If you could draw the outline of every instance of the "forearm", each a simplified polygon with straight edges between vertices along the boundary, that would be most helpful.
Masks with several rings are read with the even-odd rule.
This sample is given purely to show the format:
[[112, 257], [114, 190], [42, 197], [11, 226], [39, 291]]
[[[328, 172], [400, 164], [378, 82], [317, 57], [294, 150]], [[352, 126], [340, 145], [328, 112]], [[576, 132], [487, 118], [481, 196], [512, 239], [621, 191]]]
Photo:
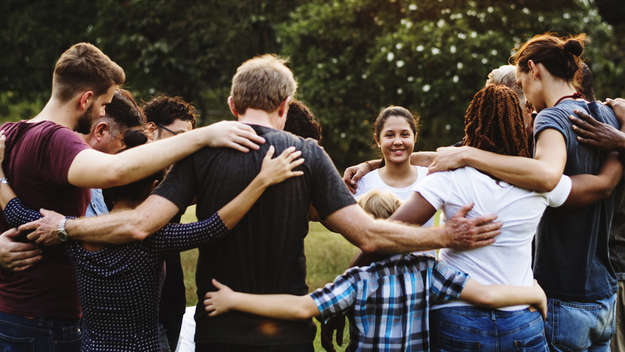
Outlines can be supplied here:
[[621, 180], [623, 170], [623, 166], [619, 160], [617, 153], [611, 153], [603, 165], [598, 175], [586, 174], [571, 176], [572, 184], [571, 192], [565, 204], [566, 206], [581, 207], [609, 197], [612, 192]]
[[433, 161], [435, 156], [436, 156], [436, 152], [413, 152], [410, 157], [410, 164], [412, 165], [423, 166], [429, 166], [432, 162]]
[[180, 211], [177, 206], [166, 198], [156, 195], [151, 195], [139, 206], [135, 209], [130, 210], [118, 211], [111, 214], [96, 217], [82, 218], [67, 221], [65, 227], [68, 234], [72, 239], [89, 242], [120, 244], [138, 240], [143, 240], [167, 224], [174, 215]]
[[388, 220], [372, 220], [372, 223], [365, 231], [368, 243], [360, 248], [365, 252], [383, 254], [402, 253], [431, 250], [445, 247], [444, 241], [444, 230], [440, 227], [425, 227], [411, 226]]
[[166, 168], [196, 151], [205, 146], [206, 142], [201, 139], [201, 134], [199, 130], [193, 130], [182, 134], [130, 149], [116, 155], [115, 164], [120, 165], [115, 169], [116, 175], [114, 175], [115, 183], [102, 188], [112, 187], [127, 184], [142, 179], [151, 175], [158, 171]]
[[541, 297], [535, 287], [531, 286], [490, 285], [482, 285], [469, 278], [461, 294], [460, 299], [478, 306], [489, 308], [495, 308], [518, 305], [534, 305], [540, 303]]
[[463, 158], [464, 163], [467, 165], [489, 174], [496, 178], [519, 187], [540, 192], [547, 192], [552, 190], [557, 184], [563, 171], [544, 161], [517, 156], [501, 155], [475, 148], [468, 148]]
[[235, 198], [229, 202], [218, 211], [219, 216], [228, 229], [234, 228], [243, 217], [260, 197], [269, 185], [268, 181], [264, 177], [257, 175], [247, 187], [239, 194]]
[[156, 233], [152, 237], [156, 249], [160, 251], [181, 251], [197, 247], [201, 244], [222, 238], [224, 234], [226, 234], [228, 230], [217, 214], [214, 214], [208, 218], [197, 222], [183, 224], [173, 223], [169, 223]]
[[260, 295], [237, 292], [233, 292], [232, 303], [232, 309], [240, 311], [263, 316], [272, 318], [290, 320], [301, 320], [310, 318], [319, 315], [319, 311], [313, 300], [309, 295], [299, 296], [284, 294], [278, 294]]

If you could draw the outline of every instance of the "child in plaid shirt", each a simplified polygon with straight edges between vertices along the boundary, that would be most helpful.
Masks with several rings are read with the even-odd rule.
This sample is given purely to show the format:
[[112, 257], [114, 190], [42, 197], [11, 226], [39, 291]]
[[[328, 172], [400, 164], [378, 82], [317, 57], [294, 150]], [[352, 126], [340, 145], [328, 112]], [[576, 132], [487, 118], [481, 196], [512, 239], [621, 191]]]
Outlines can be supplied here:
[[[214, 279], [213, 284], [220, 290], [206, 293], [204, 306], [211, 317], [232, 310], [236, 310], [274, 318], [295, 320], [316, 317], [323, 319], [339, 313], [347, 312], [352, 326], [351, 332], [357, 332], [351, 339], [348, 351], [429, 351], [428, 315], [430, 306], [454, 299], [459, 299], [488, 308], [525, 304], [533, 305], [546, 317], [546, 296], [537, 284], [533, 287], [525, 287], [494, 285], [482, 285], [471, 279], [464, 273], [430, 256], [419, 254], [398, 254], [364, 267], [353, 267], [325, 286], [305, 296], [279, 294], [259, 295], [236, 292]], [[374, 190], [363, 196], [358, 202], [365, 210], [376, 217], [387, 217], [401, 204], [394, 194]]]

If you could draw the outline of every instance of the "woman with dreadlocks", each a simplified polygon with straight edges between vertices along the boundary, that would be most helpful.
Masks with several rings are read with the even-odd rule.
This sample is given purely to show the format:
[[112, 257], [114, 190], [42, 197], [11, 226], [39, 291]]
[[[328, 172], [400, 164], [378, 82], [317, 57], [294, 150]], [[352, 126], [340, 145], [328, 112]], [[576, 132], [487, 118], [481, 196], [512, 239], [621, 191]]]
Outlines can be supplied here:
[[516, 66], [516, 80], [523, 90], [527, 99], [538, 112], [534, 124], [535, 158], [502, 155], [500, 151], [493, 153], [469, 146], [453, 149], [441, 148], [429, 171], [447, 170], [464, 166], [471, 166], [499, 179], [523, 188], [544, 191], [553, 189], [562, 175], [597, 174], [602, 169], [611, 171], [614, 177], [603, 182], [588, 175], [585, 182], [574, 183], [573, 192], [580, 187], [595, 195], [599, 201], [572, 211], [563, 212], [556, 209], [547, 209], [536, 232], [536, 249], [534, 268], [536, 279], [545, 290], [549, 301], [549, 314], [545, 324], [546, 335], [553, 350], [580, 350], [609, 351], [610, 336], [614, 328], [614, 304], [616, 296], [616, 278], [608, 255], [609, 239], [614, 203], [612, 190], [619, 181], [623, 169], [615, 156], [584, 144], [590, 136], [583, 133], [578, 137], [571, 121], [580, 121], [576, 114], [583, 118], [582, 123], [590, 125], [602, 122], [618, 129], [619, 123], [614, 113], [607, 105], [583, 100], [575, 87], [581, 71], [584, 35], [564, 38], [547, 33], [532, 38], [521, 46], [511, 58]]

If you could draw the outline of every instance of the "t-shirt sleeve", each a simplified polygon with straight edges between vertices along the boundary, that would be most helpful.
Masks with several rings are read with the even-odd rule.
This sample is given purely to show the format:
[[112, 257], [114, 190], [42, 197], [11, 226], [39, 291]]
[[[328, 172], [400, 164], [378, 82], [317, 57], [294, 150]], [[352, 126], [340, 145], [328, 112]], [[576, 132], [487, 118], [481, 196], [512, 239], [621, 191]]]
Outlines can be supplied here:
[[51, 134], [46, 149], [49, 152], [46, 159], [47, 163], [46, 168], [50, 181], [56, 184], [68, 184], [68, 171], [77, 154], [90, 147], [76, 133], [67, 128], [59, 128]]
[[166, 198], [175, 204], [180, 211], [184, 210], [192, 203], [196, 193], [196, 177], [193, 165], [193, 154], [175, 164], [163, 181], [152, 193]]
[[445, 199], [447, 199], [447, 193], [449, 190], [449, 181], [447, 176], [448, 172], [439, 172], [426, 176], [414, 187], [414, 191], [418, 193], [429, 203], [436, 209], [442, 208]]
[[356, 203], [355, 199], [342, 180], [330, 158], [322, 148], [315, 144], [312, 151], [311, 176], [312, 187], [311, 192], [312, 203], [321, 218], [326, 220], [327, 216], [342, 208]]
[[558, 131], [563, 135], [567, 145], [569, 144], [569, 137], [571, 132], [570, 127], [570, 122], [566, 113], [556, 108], [548, 108], [541, 111], [536, 117], [534, 124], [534, 141], [538, 138], [540, 133], [546, 129], [554, 129]]
[[334, 282], [328, 284], [324, 287], [316, 290], [310, 294], [320, 313], [319, 319], [323, 320], [331, 316], [345, 311], [352, 307], [358, 295], [357, 275], [359, 268], [353, 268], [336, 278]]
[[469, 275], [452, 267], [440, 261], [437, 261], [431, 268], [428, 273], [429, 279], [429, 289], [433, 304], [441, 304], [449, 300], [458, 299], [468, 279]]
[[558, 207], [562, 205], [567, 199], [571, 191], [572, 187], [572, 181], [570, 177], [566, 175], [562, 175], [561, 179], [555, 188], [551, 191], [546, 194], [549, 207]]

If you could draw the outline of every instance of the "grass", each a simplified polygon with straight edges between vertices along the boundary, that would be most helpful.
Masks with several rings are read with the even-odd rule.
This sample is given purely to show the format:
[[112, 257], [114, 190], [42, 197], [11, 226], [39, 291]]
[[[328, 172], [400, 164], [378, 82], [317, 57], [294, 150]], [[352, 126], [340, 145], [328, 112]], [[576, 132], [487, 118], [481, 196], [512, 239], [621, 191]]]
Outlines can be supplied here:
[[[358, 249], [338, 234], [329, 231], [319, 223], [311, 222], [308, 236], [305, 240], [305, 252], [307, 260], [307, 283], [311, 291], [331, 282], [346, 269], [354, 256], [358, 253]], [[186, 290], [187, 305], [195, 305], [197, 301], [195, 279], [195, 271], [197, 262], [198, 250], [194, 249], [182, 253], [181, 260], [184, 276], [184, 282]], [[182, 218], [182, 222], [192, 222], [196, 220], [194, 206], [188, 208]], [[315, 351], [324, 351], [320, 343], [319, 330], [317, 328], [317, 335], [314, 342]], [[345, 332], [344, 342], [349, 340], [348, 331]], [[342, 347], [338, 347], [336, 351], [344, 351], [346, 343]]]

